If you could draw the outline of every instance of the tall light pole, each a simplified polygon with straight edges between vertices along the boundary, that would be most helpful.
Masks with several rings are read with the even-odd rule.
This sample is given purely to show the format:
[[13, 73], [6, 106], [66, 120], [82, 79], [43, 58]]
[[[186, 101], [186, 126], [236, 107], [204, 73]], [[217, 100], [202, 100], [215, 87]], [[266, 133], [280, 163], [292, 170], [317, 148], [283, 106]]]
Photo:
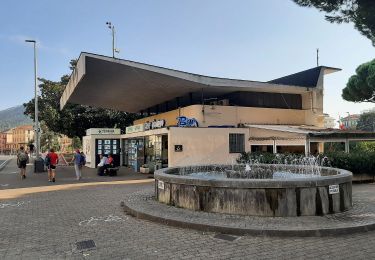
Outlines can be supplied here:
[[34, 40], [25, 40], [25, 42], [32, 43], [33, 43], [34, 51], [34, 86], [35, 98], [34, 96], [35, 104], [35, 118], [34, 122], [35, 134], [36, 157], [37, 158], [39, 158], [40, 144], [39, 130], [38, 112], [39, 114], [38, 107], [38, 95], [37, 70], [37, 58], [36, 45], [36, 41]]
[[112, 57], [115, 58], [115, 52], [118, 53], [120, 52], [120, 50], [115, 48], [115, 29], [114, 24], [113, 26], [111, 22], [106, 22], [106, 24], [111, 31], [112, 35]]

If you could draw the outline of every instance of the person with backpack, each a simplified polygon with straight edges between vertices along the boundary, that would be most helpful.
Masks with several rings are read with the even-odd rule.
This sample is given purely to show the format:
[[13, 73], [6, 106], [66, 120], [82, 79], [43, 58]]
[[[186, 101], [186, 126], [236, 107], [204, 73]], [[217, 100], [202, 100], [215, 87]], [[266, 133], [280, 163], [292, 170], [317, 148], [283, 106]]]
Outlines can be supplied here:
[[74, 166], [77, 180], [80, 180], [81, 178], [81, 172], [82, 168], [81, 161], [81, 157], [82, 157], [80, 152], [78, 148], [74, 153], [73, 157], [71, 162], [74, 162]]
[[85, 166], [86, 162], [86, 157], [83, 151], [79, 154], [81, 155], [80, 162], [81, 167]]
[[23, 146], [22, 147], [21, 145], [20, 150], [17, 155], [17, 164], [20, 169], [20, 174], [22, 179], [25, 179], [26, 177], [26, 166], [29, 159], [29, 157], [25, 150]]
[[58, 163], [58, 155], [55, 153], [53, 147], [48, 154], [46, 156], [46, 163], [48, 171], [48, 181], [51, 182], [55, 182], [56, 167]]

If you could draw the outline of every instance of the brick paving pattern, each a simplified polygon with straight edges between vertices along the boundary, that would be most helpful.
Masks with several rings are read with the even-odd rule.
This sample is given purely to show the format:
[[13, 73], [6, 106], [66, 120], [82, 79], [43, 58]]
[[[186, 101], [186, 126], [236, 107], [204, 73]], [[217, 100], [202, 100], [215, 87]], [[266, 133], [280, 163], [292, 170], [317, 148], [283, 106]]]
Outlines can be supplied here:
[[[37, 193], [5, 200], [0, 200], [1, 205], [8, 205], [0, 208], [0, 259], [375, 259], [375, 232], [360, 233], [333, 237], [285, 238], [271, 237], [241, 236], [232, 241], [215, 238], [216, 233], [207, 233], [186, 229], [176, 228], [137, 219], [124, 214], [120, 204], [125, 196], [152, 186], [154, 184], [125, 184], [121, 185], [102, 185], [88, 186], [67, 190]], [[77, 243], [93, 239], [95, 246], [88, 249], [77, 250]], [[21, 181], [16, 174], [6, 174], [7, 182], [15, 187], [17, 183]], [[2, 179], [5, 175], [0, 172], [0, 182], [5, 183]], [[46, 185], [44, 178], [38, 185]], [[30, 180], [35, 176], [31, 175]]]

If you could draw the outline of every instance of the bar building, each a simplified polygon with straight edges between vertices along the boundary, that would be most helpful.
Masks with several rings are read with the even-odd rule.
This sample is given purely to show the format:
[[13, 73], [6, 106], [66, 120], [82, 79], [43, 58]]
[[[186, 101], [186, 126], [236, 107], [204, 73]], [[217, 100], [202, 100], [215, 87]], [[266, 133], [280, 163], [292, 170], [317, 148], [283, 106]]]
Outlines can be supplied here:
[[[61, 99], [61, 109], [68, 102], [141, 114], [144, 118], [134, 121], [133, 125], [127, 128], [125, 134], [119, 134], [106, 141], [113, 149], [113, 141], [120, 143], [118, 153], [121, 164], [131, 166], [138, 171], [141, 165], [148, 164], [155, 168], [204, 164], [221, 164], [234, 163], [240, 153], [252, 151], [312, 153], [323, 152], [323, 142], [346, 142], [348, 151], [350, 140], [375, 140], [375, 134], [362, 132], [348, 132], [324, 128], [323, 100], [324, 80], [325, 75], [339, 71], [338, 68], [320, 66], [266, 82], [209, 77], [155, 66], [88, 53], [81, 53], [79, 60]], [[104, 139], [99, 142], [90, 142], [90, 166], [94, 168], [98, 161], [98, 153], [105, 153]]]

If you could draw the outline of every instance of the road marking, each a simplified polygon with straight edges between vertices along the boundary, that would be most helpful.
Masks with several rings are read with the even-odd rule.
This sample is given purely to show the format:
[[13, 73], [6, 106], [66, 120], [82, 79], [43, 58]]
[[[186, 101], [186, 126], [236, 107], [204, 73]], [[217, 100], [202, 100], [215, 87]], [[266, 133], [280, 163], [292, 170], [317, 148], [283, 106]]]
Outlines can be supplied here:
[[0, 184], [1, 187], [5, 187], [9, 186], [9, 184]]
[[2, 163], [0, 165], [0, 172], [2, 170], [11, 159], [8, 159], [6, 160]]
[[25, 195], [37, 193], [66, 190], [73, 189], [77, 189], [82, 187], [86, 187], [104, 185], [112, 185], [135, 184], [142, 184], [151, 183], [155, 181], [152, 179], [143, 179], [139, 180], [125, 180], [121, 181], [103, 182], [94, 182], [82, 183], [68, 184], [48, 186], [33, 187], [27, 188], [8, 189], [4, 190], [0, 190], [0, 199], [11, 199], [20, 197]]
[[3, 172], [5, 173], [0, 172], [0, 175], [8, 175], [19, 174], [19, 172]]
[[90, 217], [89, 219], [81, 221], [79, 223], [80, 226], [95, 226], [99, 224], [101, 222], [119, 222], [124, 221], [129, 218], [126, 217], [126, 219], [122, 218], [118, 216], [110, 215], [102, 217]]
[[2, 209], [8, 207], [19, 207], [27, 203], [30, 203], [30, 201], [20, 201], [16, 203], [0, 203], [0, 209]]

